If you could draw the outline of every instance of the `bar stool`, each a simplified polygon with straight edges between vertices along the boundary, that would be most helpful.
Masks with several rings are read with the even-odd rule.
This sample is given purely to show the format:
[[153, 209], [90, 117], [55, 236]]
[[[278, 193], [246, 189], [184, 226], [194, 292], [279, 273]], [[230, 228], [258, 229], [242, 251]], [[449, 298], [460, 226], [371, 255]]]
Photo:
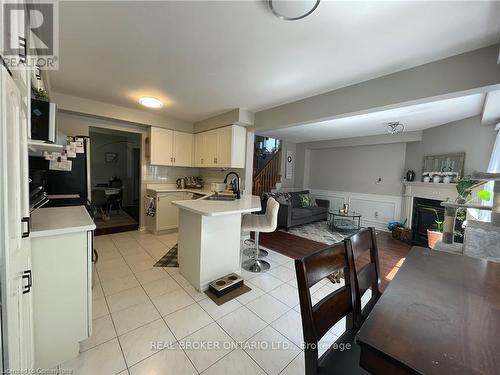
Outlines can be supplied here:
[[277, 220], [279, 208], [279, 204], [274, 198], [269, 198], [267, 202], [266, 213], [262, 215], [257, 215], [247, 214], [242, 217], [242, 230], [245, 232], [254, 232], [255, 248], [253, 254], [253, 258], [247, 260], [242, 263], [243, 268], [248, 271], [257, 273], [261, 272], [265, 272], [270, 269], [270, 264], [267, 262], [259, 258], [259, 236], [260, 232], [269, 233], [277, 229]]

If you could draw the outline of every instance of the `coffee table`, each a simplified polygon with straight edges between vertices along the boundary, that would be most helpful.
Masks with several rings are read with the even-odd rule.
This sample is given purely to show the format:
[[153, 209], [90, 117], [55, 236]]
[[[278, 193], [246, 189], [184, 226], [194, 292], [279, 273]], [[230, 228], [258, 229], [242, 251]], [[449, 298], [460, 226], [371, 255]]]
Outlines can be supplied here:
[[332, 230], [348, 233], [357, 232], [360, 230], [360, 220], [362, 216], [361, 214], [353, 211], [346, 213], [342, 213], [338, 211], [334, 211], [330, 210], [329, 213], [330, 226]]

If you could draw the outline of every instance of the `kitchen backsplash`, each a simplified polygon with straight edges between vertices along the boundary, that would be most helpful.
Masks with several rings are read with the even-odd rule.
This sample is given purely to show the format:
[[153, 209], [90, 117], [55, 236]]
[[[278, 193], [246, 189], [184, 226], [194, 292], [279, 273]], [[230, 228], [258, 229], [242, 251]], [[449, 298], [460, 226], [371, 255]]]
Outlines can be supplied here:
[[142, 181], [148, 183], [175, 183], [178, 178], [189, 176], [199, 176], [201, 171], [197, 168], [183, 167], [155, 166], [151, 165], [144, 165], [142, 171]]

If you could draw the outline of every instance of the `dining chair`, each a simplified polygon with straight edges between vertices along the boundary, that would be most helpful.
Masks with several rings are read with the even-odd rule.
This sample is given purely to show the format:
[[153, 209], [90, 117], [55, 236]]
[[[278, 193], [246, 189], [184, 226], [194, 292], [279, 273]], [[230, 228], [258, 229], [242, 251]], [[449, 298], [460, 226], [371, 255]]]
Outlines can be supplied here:
[[[339, 243], [300, 259], [296, 259], [295, 262], [304, 340], [305, 370], [305, 375], [328, 374], [368, 374], [359, 367], [359, 348], [354, 342], [357, 329], [354, 322], [358, 321], [353, 301], [357, 298], [354, 289], [350, 286], [353, 279], [351, 272], [354, 261], [352, 255], [346, 248], [344, 243]], [[345, 284], [328, 295], [313, 306], [312, 302], [310, 288], [337, 270], [344, 270]], [[322, 356], [318, 359], [318, 342], [337, 322], [346, 317], [346, 332], [334, 342]], [[346, 345], [350, 343], [350, 349], [345, 349]]]
[[[380, 272], [377, 241], [375, 229], [373, 227], [362, 229], [357, 233], [344, 241], [347, 251], [352, 254], [354, 259], [353, 276], [353, 285], [357, 296], [355, 308], [357, 312], [357, 317], [361, 320], [356, 323], [359, 327], [364, 322], [371, 311], [382, 294], [380, 288]], [[366, 291], [371, 288], [371, 298], [363, 308], [361, 308], [361, 298]], [[369, 256], [368, 263], [358, 268], [355, 261], [361, 261], [363, 256]]]

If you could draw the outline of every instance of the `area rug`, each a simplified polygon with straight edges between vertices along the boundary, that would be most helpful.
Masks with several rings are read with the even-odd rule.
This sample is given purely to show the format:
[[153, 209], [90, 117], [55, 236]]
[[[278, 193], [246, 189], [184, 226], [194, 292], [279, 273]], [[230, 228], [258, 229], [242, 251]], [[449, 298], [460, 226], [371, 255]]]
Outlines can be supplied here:
[[342, 242], [344, 238], [348, 237], [348, 234], [344, 234], [336, 231], [332, 231], [327, 221], [319, 221], [317, 222], [305, 224], [290, 228], [288, 231], [288, 233], [304, 238], [323, 243], [330, 245], [337, 243]]
[[175, 244], [159, 261], [154, 264], [154, 267], [179, 267], [178, 260], [178, 244]]

